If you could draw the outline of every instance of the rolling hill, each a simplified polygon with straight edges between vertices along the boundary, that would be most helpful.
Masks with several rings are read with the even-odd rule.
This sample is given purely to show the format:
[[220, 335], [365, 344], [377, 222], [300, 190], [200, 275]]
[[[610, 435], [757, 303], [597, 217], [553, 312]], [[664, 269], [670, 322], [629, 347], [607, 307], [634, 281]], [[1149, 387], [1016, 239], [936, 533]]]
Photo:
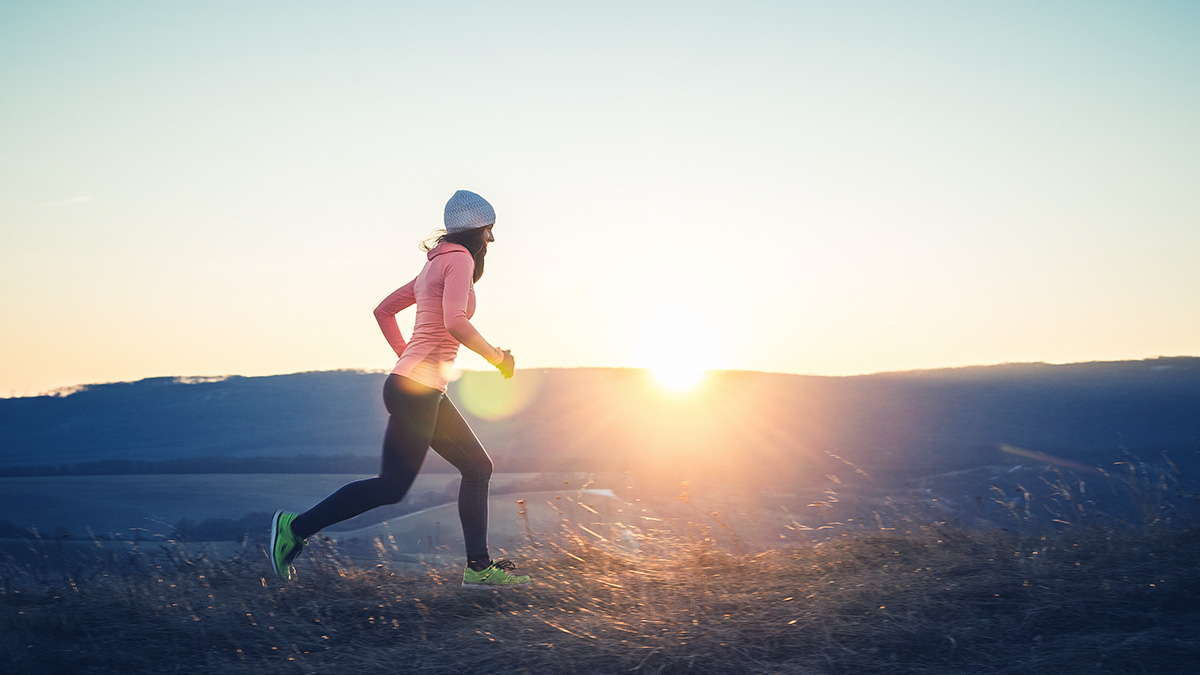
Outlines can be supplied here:
[[[451, 386], [450, 394], [504, 471], [638, 471], [648, 475], [747, 478], [788, 482], [815, 476], [865, 474], [905, 479], [984, 466], [1035, 462], [1098, 465], [1168, 452], [1183, 472], [1194, 474], [1200, 458], [1200, 358], [1183, 357], [1065, 365], [1021, 364], [891, 373], [846, 377], [822, 377], [737, 371], [714, 371], [700, 388], [690, 394], [669, 394], [656, 387], [646, 372], [632, 369], [528, 369], [506, 383], [497, 374], [468, 372]], [[377, 372], [329, 371], [276, 376], [211, 379], [165, 378], [87, 386], [66, 394], [0, 400], [0, 466], [9, 472], [76, 469], [87, 463], [141, 462], [139, 470], [176, 461], [190, 470], [228, 470], [268, 458], [364, 458], [350, 471], [374, 464], [386, 416], [378, 393], [385, 375]], [[435, 458], [429, 470], [449, 469]]]

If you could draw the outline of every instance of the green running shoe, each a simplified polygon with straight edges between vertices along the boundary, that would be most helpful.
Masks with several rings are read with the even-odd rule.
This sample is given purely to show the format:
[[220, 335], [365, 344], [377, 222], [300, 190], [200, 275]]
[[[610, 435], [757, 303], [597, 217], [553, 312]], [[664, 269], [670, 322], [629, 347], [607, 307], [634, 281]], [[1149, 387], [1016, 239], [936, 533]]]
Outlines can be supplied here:
[[292, 533], [291, 524], [299, 514], [280, 510], [274, 514], [271, 532], [271, 549], [268, 553], [275, 574], [279, 579], [289, 580], [291, 576], [291, 563], [302, 550], [306, 541], [298, 538]]
[[530, 583], [530, 576], [509, 574], [508, 570], [515, 569], [515, 564], [507, 560], [497, 560], [481, 571], [476, 571], [468, 567], [464, 570], [462, 587], [479, 587], [518, 586]]

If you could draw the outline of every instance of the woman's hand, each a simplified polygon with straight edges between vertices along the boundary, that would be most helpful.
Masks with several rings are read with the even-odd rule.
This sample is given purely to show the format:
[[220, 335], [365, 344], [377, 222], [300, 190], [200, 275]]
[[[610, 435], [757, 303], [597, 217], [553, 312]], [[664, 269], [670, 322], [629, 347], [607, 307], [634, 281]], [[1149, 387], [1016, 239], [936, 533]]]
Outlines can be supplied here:
[[500, 371], [504, 379], [512, 379], [515, 369], [515, 361], [509, 350], [498, 350], [502, 355], [501, 360], [494, 364]]

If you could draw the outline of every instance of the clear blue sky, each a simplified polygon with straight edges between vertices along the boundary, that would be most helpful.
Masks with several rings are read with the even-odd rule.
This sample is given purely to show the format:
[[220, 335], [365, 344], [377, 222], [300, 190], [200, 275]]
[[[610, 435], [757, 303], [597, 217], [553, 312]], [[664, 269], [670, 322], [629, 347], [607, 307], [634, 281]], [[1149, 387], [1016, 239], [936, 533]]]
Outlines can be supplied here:
[[[499, 215], [475, 323], [490, 341], [513, 350], [520, 366], [659, 366], [677, 359], [710, 367], [832, 374], [1017, 361], [1083, 361], [1200, 353], [1200, 264], [1200, 2], [1038, 2], [288, 3], [10, 2], [0, 4], [0, 395], [26, 395], [61, 386], [163, 375], [262, 374], [349, 367], [389, 368], [393, 357], [370, 316], [375, 303], [420, 270], [419, 240], [439, 224], [444, 200], [463, 187], [491, 200]], [[460, 366], [484, 369], [484, 361], [464, 353]]]

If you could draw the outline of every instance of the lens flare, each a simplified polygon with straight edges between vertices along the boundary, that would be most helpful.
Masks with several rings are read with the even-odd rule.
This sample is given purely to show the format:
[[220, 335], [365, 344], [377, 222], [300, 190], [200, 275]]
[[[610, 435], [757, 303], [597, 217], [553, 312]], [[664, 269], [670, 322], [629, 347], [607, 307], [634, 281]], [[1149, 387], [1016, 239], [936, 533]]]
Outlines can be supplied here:
[[453, 385], [456, 399], [466, 411], [478, 418], [489, 420], [497, 420], [506, 418], [526, 407], [536, 394], [541, 384], [540, 373], [529, 371], [519, 372], [512, 380], [503, 380], [499, 373], [465, 372]]

